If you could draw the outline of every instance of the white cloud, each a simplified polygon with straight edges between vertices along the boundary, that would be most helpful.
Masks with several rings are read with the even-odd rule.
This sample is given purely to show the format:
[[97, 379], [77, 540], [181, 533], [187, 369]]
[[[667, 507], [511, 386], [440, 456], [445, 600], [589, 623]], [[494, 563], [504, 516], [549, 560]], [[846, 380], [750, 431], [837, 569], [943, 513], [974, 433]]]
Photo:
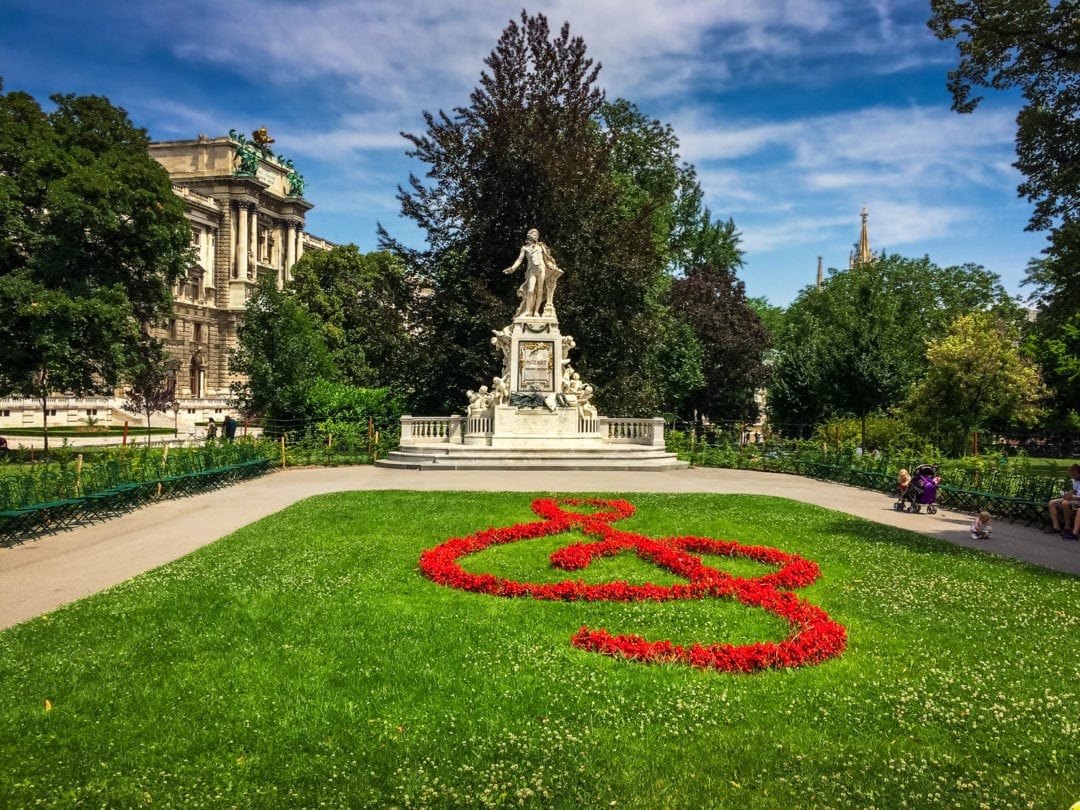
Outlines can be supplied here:
[[[226, 67], [256, 81], [285, 85], [329, 81], [373, 105], [388, 107], [408, 102], [428, 107], [451, 98], [464, 102], [501, 30], [520, 14], [520, 4], [485, 0], [311, 0], [301, 3], [278, 0], [186, 0], [181, 4], [175, 0], [175, 13], [163, 13], [159, 3], [143, 12], [145, 22], [167, 38], [173, 51], [183, 59]], [[716, 4], [695, 0], [591, 0], [546, 0], [532, 4], [529, 11], [545, 13], [554, 32], [568, 19], [572, 34], [584, 36], [591, 57], [605, 64], [601, 83], [614, 94], [649, 100], [701, 88], [753, 84], [780, 76], [797, 83], [807, 77], [792, 66], [803, 55], [875, 54], [881, 58], [859, 68], [889, 72], [895, 64], [913, 65], [925, 58], [933, 38], [922, 23], [898, 22], [898, 11], [883, 1], [870, 6], [842, 0], [731, 0]]]

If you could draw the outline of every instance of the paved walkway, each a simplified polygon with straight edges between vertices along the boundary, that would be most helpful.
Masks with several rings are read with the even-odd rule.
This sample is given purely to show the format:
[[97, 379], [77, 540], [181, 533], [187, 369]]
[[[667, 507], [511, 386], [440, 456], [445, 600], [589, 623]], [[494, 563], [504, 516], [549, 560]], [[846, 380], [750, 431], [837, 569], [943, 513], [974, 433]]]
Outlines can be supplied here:
[[163, 565], [299, 500], [321, 493], [354, 490], [478, 490], [482, 491], [631, 493], [638, 492], [765, 494], [784, 497], [832, 508], [884, 524], [915, 530], [960, 545], [980, 548], [1080, 577], [1080, 543], [1069, 543], [1035, 529], [998, 520], [991, 541], [971, 541], [968, 515], [942, 510], [935, 515], [898, 513], [892, 509], [892, 499], [880, 493], [791, 475], [708, 468], [663, 472], [458, 471], [407, 471], [362, 466], [300, 469], [279, 472], [199, 496], [160, 502], [117, 518], [0, 550], [0, 630], [121, 582], [144, 571]]

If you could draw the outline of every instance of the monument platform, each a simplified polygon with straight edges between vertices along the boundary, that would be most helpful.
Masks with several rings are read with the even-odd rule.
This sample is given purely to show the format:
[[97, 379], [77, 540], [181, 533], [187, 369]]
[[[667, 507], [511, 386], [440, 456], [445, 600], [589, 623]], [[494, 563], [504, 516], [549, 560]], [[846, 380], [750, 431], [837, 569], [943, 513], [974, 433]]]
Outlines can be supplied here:
[[[572, 421], [580, 430], [568, 431], [568, 417], [575, 410], [561, 408], [544, 421], [542, 413], [528, 414], [538, 429], [546, 420], [556, 427], [551, 436], [542, 430], [529, 433], [521, 431], [517, 420], [506, 420], [510, 432], [501, 432], [495, 427], [504, 423], [497, 412], [492, 419], [472, 417], [403, 417], [400, 448], [376, 462], [377, 466], [402, 469], [437, 470], [476, 469], [639, 471], [662, 471], [688, 468], [689, 464], [664, 448], [662, 419], [619, 419], [604, 417]], [[508, 417], [518, 409], [506, 408]]]

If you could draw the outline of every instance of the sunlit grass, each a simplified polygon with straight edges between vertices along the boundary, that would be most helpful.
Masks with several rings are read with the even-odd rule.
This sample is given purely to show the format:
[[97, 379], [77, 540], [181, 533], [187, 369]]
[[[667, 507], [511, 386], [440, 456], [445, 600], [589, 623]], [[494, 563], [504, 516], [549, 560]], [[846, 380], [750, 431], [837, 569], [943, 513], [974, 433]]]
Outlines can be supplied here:
[[[769, 614], [722, 601], [591, 604], [502, 599], [441, 588], [418, 574], [420, 551], [484, 528], [537, 520], [522, 494], [373, 492], [321, 496], [270, 517], [169, 566], [0, 635], [0, 806], [356, 806], [763, 807], [1067, 807], [1080, 796], [1077, 756], [1080, 731], [1080, 581], [807, 505], [750, 496], [632, 495], [639, 512], [618, 527], [652, 537], [696, 535], [778, 547], [817, 561], [823, 577], [798, 593], [847, 627], [850, 642], [844, 656], [814, 667], [737, 676], [618, 660], [572, 649], [568, 639], [582, 624], [681, 642], [779, 640], [788, 628]], [[570, 574], [550, 568], [546, 557], [577, 534], [494, 547], [464, 561], [468, 569], [536, 583], [566, 579], [669, 583], [677, 578], [625, 552]], [[749, 577], [769, 569], [750, 562], [711, 557], [706, 562]]]

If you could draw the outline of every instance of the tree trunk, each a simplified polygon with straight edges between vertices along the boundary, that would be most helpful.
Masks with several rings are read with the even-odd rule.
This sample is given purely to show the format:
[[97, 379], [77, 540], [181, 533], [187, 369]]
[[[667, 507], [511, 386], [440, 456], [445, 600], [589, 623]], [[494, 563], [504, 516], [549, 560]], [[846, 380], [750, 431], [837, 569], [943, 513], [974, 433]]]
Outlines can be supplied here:
[[43, 459], [48, 457], [49, 447], [48, 422], [48, 416], [47, 403], [48, 399], [47, 395], [42, 395], [43, 427], [44, 444], [43, 455]]

